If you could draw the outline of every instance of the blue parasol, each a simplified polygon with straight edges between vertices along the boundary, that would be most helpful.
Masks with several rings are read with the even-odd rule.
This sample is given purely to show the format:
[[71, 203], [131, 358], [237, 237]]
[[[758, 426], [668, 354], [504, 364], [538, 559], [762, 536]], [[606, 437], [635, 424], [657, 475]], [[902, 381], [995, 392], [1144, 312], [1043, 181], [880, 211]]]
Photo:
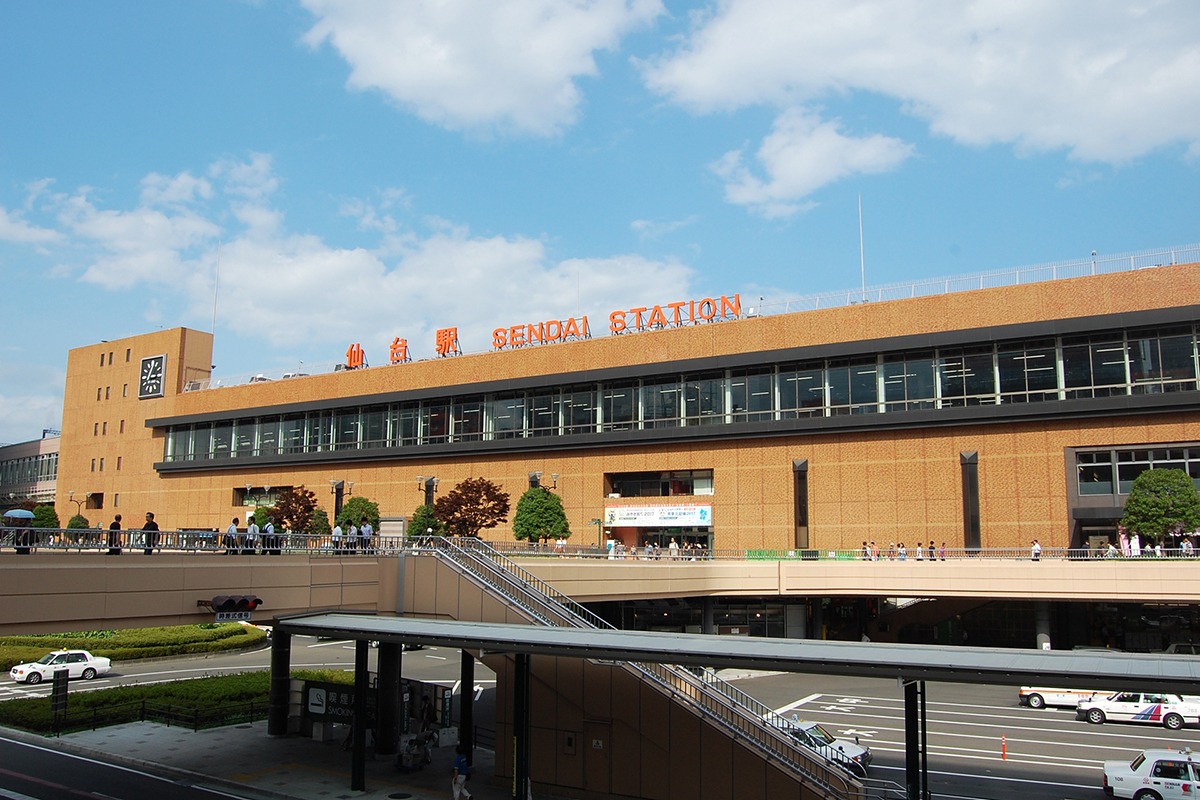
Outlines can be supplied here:
[[4, 517], [20, 519], [33, 519], [34, 515], [33, 512], [25, 509], [12, 509], [3, 513]]

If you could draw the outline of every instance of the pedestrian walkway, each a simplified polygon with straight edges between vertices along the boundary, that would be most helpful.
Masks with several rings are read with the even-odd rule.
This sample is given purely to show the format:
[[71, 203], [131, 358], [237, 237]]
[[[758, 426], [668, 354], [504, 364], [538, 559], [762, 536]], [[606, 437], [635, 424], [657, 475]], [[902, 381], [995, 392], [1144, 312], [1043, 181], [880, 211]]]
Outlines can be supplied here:
[[[318, 742], [298, 736], [269, 737], [264, 722], [198, 731], [144, 722], [64, 735], [59, 739], [37, 739], [44, 745], [109, 760], [115, 760], [153, 772], [165, 772], [197, 784], [214, 786], [235, 795], [249, 798], [305, 800], [411, 798], [418, 800], [450, 797], [454, 747], [434, 748], [433, 763], [416, 772], [402, 773], [395, 768], [393, 758], [367, 756], [364, 791], [350, 791], [352, 753], [339, 742]], [[499, 800], [512, 797], [508, 782], [494, 783], [494, 752], [476, 748], [468, 790], [479, 800]]]

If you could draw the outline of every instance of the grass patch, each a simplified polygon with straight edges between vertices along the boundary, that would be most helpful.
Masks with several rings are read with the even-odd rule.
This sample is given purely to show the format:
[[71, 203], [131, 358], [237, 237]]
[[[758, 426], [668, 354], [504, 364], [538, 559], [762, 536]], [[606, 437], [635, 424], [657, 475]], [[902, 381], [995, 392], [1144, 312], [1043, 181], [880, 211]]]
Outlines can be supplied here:
[[266, 638], [266, 632], [260, 628], [236, 623], [214, 623], [192, 625], [120, 630], [108, 630], [0, 637], [0, 670], [7, 671], [16, 664], [37, 660], [51, 650], [84, 649], [97, 656], [109, 657], [113, 662], [168, 656], [211, 653], [241, 649], [261, 644]]

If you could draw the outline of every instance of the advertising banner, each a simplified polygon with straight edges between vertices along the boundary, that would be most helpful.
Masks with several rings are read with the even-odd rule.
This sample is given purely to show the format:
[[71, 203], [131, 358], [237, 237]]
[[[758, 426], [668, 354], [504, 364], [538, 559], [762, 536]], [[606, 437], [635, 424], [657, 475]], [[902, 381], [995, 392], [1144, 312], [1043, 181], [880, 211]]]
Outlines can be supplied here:
[[663, 506], [618, 506], [606, 507], [604, 523], [606, 527], [708, 527], [712, 525], [712, 505], [665, 505]]

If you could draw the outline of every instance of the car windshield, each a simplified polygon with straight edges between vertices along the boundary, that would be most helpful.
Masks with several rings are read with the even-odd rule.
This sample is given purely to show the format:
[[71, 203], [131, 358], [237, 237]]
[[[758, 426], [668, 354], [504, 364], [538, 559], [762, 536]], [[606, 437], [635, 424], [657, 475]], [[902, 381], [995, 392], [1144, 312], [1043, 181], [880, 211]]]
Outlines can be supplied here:
[[806, 731], [818, 745], [832, 745], [835, 740], [831, 734], [819, 725], [814, 725]]
[[50, 653], [40, 658], [36, 663], [45, 665], [46, 664], [51, 664], [58, 654], [54, 653]]

